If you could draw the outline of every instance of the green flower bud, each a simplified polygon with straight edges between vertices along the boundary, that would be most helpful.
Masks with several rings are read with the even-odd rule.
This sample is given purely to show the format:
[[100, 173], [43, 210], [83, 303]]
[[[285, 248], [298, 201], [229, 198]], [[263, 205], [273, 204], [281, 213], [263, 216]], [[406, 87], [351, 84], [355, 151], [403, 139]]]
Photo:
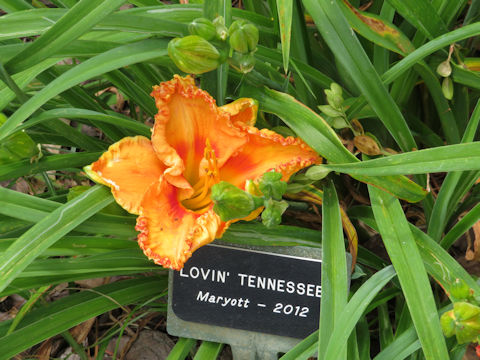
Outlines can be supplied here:
[[336, 129], [341, 129], [345, 128], [349, 126], [347, 122], [344, 117], [335, 117], [332, 121], [332, 127], [334, 127]]
[[330, 89], [328, 89], [324, 91], [326, 95], [327, 99], [327, 101], [333, 108], [338, 110], [342, 109], [342, 105], [344, 100], [342, 96], [342, 89], [338, 84], [334, 83], [332, 83]]
[[170, 41], [168, 45], [168, 53], [170, 57], [179, 69], [187, 73], [200, 74], [214, 70], [220, 65], [221, 56], [217, 49], [205, 39], [197, 35], [191, 35], [181, 38], [175, 38]]
[[188, 25], [189, 32], [193, 35], [197, 35], [207, 40], [211, 40], [214, 39], [217, 33], [215, 25], [209, 20], [205, 18], [198, 18], [194, 20]]
[[259, 188], [260, 190], [266, 198], [272, 198], [276, 200], [280, 200], [285, 192], [287, 188], [287, 183], [281, 180], [282, 174], [278, 172], [273, 171], [263, 174], [259, 182]]
[[260, 190], [259, 190], [258, 186], [254, 181], [250, 180], [246, 180], [245, 187], [245, 191], [250, 194], [256, 196], [260, 196], [261, 194]]
[[223, 17], [219, 16], [213, 20], [213, 23], [216, 29], [216, 36], [218, 40], [225, 41], [228, 36], [229, 32], [225, 25], [225, 21]]
[[439, 64], [436, 70], [439, 75], [443, 77], [448, 77], [450, 76], [452, 72], [452, 68], [450, 64], [450, 61], [447, 59]]
[[454, 90], [453, 85], [453, 83], [450, 77], [447, 77], [443, 79], [442, 86], [442, 92], [444, 96], [447, 100], [451, 100], [453, 97]]
[[318, 107], [320, 111], [321, 111], [325, 114], [330, 117], [339, 117], [343, 116], [343, 113], [337, 110], [333, 107], [330, 105], [319, 105]]
[[254, 196], [227, 182], [223, 181], [211, 187], [211, 199], [215, 204], [213, 209], [220, 217], [222, 221], [226, 221], [243, 218], [249, 215], [254, 210], [262, 205], [262, 198]]
[[473, 290], [469, 288], [469, 286], [462, 280], [457, 278], [450, 288], [450, 295], [456, 299], [458, 300], [462, 300], [471, 298], [473, 294]]
[[288, 203], [285, 201], [277, 201], [270, 199], [265, 202], [265, 209], [262, 213], [261, 218], [262, 216], [262, 223], [268, 228], [276, 226], [280, 224], [282, 219], [282, 215], [288, 207]]
[[229, 60], [229, 62], [232, 67], [238, 71], [244, 74], [248, 73], [253, 70], [255, 63], [255, 57], [251, 54], [244, 54], [236, 52], [235, 51], [233, 55]]
[[454, 317], [454, 311], [452, 310], [447, 312], [446, 312], [441, 316], [440, 321], [442, 330], [445, 336], [448, 337], [455, 335], [456, 329], [456, 323]]
[[322, 165], [311, 166], [306, 172], [305, 175], [310, 179], [315, 181], [320, 180], [326, 177], [331, 171], [329, 169]]
[[236, 20], [230, 27], [229, 31], [230, 35], [229, 43], [232, 48], [236, 51], [243, 54], [249, 53], [255, 51], [258, 43], [259, 38], [259, 34], [258, 30], [256, 26], [244, 20]]
[[335, 83], [331, 83], [330, 88], [334, 95], [337, 96], [342, 97], [342, 95], [343, 91], [341, 86], [339, 84]]
[[480, 307], [471, 304], [466, 302], [457, 302], [453, 304], [453, 310], [447, 312], [442, 315], [440, 320], [443, 332], [448, 336], [456, 335], [457, 341], [460, 344], [471, 342], [475, 340], [480, 334]]

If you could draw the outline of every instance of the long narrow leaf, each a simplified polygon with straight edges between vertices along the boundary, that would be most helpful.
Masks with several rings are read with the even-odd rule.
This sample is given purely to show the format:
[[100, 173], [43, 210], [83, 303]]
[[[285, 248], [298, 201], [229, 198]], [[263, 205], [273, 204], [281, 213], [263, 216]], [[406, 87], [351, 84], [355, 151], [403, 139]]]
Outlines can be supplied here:
[[400, 154], [388, 156], [372, 160], [349, 164], [330, 164], [322, 166], [333, 171], [344, 172], [352, 175], [379, 176], [407, 174], [419, 174], [435, 172], [441, 172], [465, 170], [480, 170], [480, 142], [473, 142], [471, 143], [459, 144], [427, 149]]
[[396, 271], [413, 321], [425, 355], [427, 359], [449, 359], [448, 353], [438, 317], [435, 303], [427, 274], [418, 249], [399, 201], [386, 193], [369, 186], [373, 212], [379, 228], [384, 243], [393, 265]]
[[46, 32], [8, 62], [5, 66], [10, 73], [15, 73], [28, 68], [28, 67], [45, 59], [62, 47], [83, 34], [120, 6], [126, 0], [81, 0], [72, 8]]
[[196, 339], [180, 338], [177, 342], [174, 347], [170, 352], [166, 360], [184, 360], [188, 355], [191, 349], [195, 346], [196, 342]]
[[[324, 358], [329, 341], [332, 333], [331, 329], [337, 325], [340, 316], [344, 310], [348, 299], [348, 291], [347, 268], [339, 203], [333, 183], [330, 181], [324, 189], [322, 211], [322, 277], [321, 281], [322, 285], [322, 292], [320, 312], [319, 337], [318, 354], [319, 358]], [[343, 354], [337, 358], [346, 359], [346, 352], [340, 351]], [[340, 346], [339, 349], [346, 349], [346, 343]]]
[[[36, 223], [47, 217], [50, 213], [59, 208], [62, 204], [54, 201], [43, 199], [0, 187], [0, 213], [8, 216], [27, 221], [31, 223]], [[102, 214], [96, 214], [91, 218], [82, 223], [77, 226], [76, 230], [82, 232], [92, 234], [102, 234], [119, 236], [125, 238], [131, 238], [135, 237], [137, 233], [134, 228], [135, 226], [135, 218], [128, 216], [121, 216]]]
[[0, 0], [0, 8], [9, 13], [24, 10], [28, 10], [33, 8], [33, 6], [27, 2], [23, 0]]
[[113, 201], [109, 191], [105, 187], [99, 186], [95, 186], [78, 197], [57, 209], [29, 230], [10, 246], [2, 255], [0, 259], [0, 291], [4, 289], [24, 269], [37, 257], [46, 249], [59, 239], [77, 226]]
[[219, 354], [223, 348], [224, 344], [218, 343], [213, 342], [203, 341], [196, 354], [195, 355], [194, 360], [207, 360], [216, 359]]
[[376, 43], [389, 50], [400, 54], [405, 55], [415, 50], [414, 46], [406, 36], [397, 28], [392, 24], [387, 22], [380, 17], [370, 13], [360, 11], [353, 7], [347, 0], [343, 0], [340, 4], [342, 4], [341, 9], [352, 27], [363, 36], [371, 41]]
[[[143, 279], [133, 279], [122, 281], [96, 288], [94, 291], [82, 291], [70, 296], [63, 298], [44, 308], [39, 308], [33, 311], [25, 317], [16, 330], [9, 335], [0, 337], [1, 357], [7, 359], [48, 338], [67, 330], [84, 321], [120, 306], [151, 298], [163, 290], [166, 285], [166, 280], [152, 277]], [[9, 322], [4, 324], [8, 326]]]
[[416, 334], [415, 329], [412, 327], [400, 335], [387, 347], [375, 356], [374, 360], [402, 360], [406, 358], [414, 352], [421, 348], [421, 345]]
[[134, 131], [137, 134], [145, 136], [150, 136], [151, 132], [150, 128], [144, 124], [133, 120], [132, 119], [117, 113], [107, 111], [106, 113], [102, 113], [86, 109], [70, 108], [63, 108], [59, 109], [54, 109], [46, 111], [17, 127], [16, 130], [24, 130], [36, 125], [52, 119], [61, 118], [74, 119], [79, 121], [86, 120], [92, 120], [102, 122], [119, 127]]
[[[323, 118], [304, 105], [299, 102], [289, 95], [268, 89], [260, 89], [251, 87], [247, 89], [250, 96], [259, 100], [261, 110], [277, 115], [286, 123], [307, 143], [316, 151], [330, 162], [335, 163], [357, 163], [361, 164], [357, 158], [345, 148], [336, 134]], [[405, 177], [392, 176], [390, 177], [371, 177], [359, 175], [354, 177], [358, 180], [372, 184], [386, 190], [400, 198], [412, 202], [416, 202], [421, 200], [425, 197], [426, 193], [420, 186]]]
[[401, 60], [384, 73], [382, 77], [384, 84], [389, 84], [399, 77], [416, 63], [432, 53], [458, 41], [474, 36], [480, 35], [480, 23], [476, 21], [476, 23], [454, 30], [440, 36], [420, 47]]
[[[464, 282], [477, 293], [480, 294], [480, 287], [468, 272], [441, 246], [425, 233], [412, 224], [409, 225], [415, 240], [426, 269], [428, 273], [438, 281], [444, 289], [449, 289], [454, 283], [456, 279], [460, 279]], [[353, 218], [359, 219], [372, 228], [378, 231], [379, 229], [372, 212], [371, 208], [363, 206], [359, 206], [349, 210], [349, 215]]]
[[353, 33], [337, 3], [329, 0], [303, 0], [306, 8], [312, 16], [325, 41], [341, 63], [355, 83], [358, 88], [368, 101], [383, 123], [397, 142], [403, 151], [409, 151], [417, 146], [403, 116], [379, 77], [358, 40]]
[[424, 0], [388, 0], [389, 3], [408, 21], [423, 33], [423, 34], [431, 39], [444, 33], [449, 32], [444, 22], [433, 6], [430, 1]]
[[292, 18], [293, 0], [277, 0], [277, 6], [280, 34], [282, 49], [283, 65], [285, 73], [288, 73], [288, 68], [290, 56], [290, 42], [291, 36]]
[[90, 78], [121, 67], [159, 57], [166, 56], [166, 41], [153, 39], [136, 43], [125, 45], [119, 47], [101, 54], [78, 65], [60, 76], [45, 87], [14, 113], [0, 128], [0, 141], [12, 133], [17, 126], [47, 101], [56, 95], [77, 84]]
[[85, 153], [62, 154], [46, 156], [39, 160], [33, 162], [29, 159], [20, 161], [13, 163], [8, 163], [0, 166], [0, 181], [12, 179], [22, 176], [34, 174], [50, 170], [57, 170], [69, 168], [82, 167], [96, 160], [103, 152]]
[[313, 355], [318, 349], [318, 339], [319, 331], [315, 331], [315, 332], [311, 334], [300, 342], [286, 353], [286, 354], [281, 357], [280, 360], [292, 360], [307, 359]]
[[331, 334], [329, 342], [324, 359], [333, 360], [340, 359], [341, 352], [338, 350], [342, 348], [342, 344], [346, 344], [349, 336], [358, 321], [369, 304], [380, 290], [396, 275], [392, 266], [388, 266], [383, 269], [372, 276], [358, 289], [352, 297], [343, 311]]
[[[444, 230], [449, 217], [452, 213], [457, 204], [457, 200], [461, 197], [455, 195], [461, 187], [460, 179], [468, 178], [467, 173], [459, 172], [448, 173], [444, 181], [436, 199], [428, 227], [428, 232], [431, 237], [437, 241], [439, 241]], [[475, 109], [471, 117], [461, 141], [463, 143], [473, 142], [480, 123], [480, 101], [477, 101]], [[451, 239], [443, 241], [444, 244], [449, 244]], [[472, 184], [467, 182], [466, 185], [469, 186]], [[469, 190], [469, 188], [465, 188], [465, 192]]]
[[447, 249], [462, 235], [476, 223], [480, 220], [480, 204], [477, 204], [474, 208], [459, 221], [445, 236], [440, 243], [443, 247]]

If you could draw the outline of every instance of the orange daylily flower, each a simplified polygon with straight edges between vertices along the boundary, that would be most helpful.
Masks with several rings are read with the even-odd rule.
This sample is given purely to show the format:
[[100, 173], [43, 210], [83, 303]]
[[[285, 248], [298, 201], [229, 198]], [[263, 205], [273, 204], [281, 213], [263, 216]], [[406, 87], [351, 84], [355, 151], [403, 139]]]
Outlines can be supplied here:
[[[300, 139], [287, 138], [267, 129], [260, 130], [254, 127], [258, 105], [253, 99], [243, 98], [221, 107], [217, 107], [213, 98], [206, 92], [196, 87], [192, 78], [175, 76], [173, 80], [155, 86], [152, 93], [159, 111], [156, 116], [151, 140], [143, 136], [127, 137], [114, 144], [95, 162], [85, 168], [88, 175], [95, 181], [110, 187], [113, 195], [118, 203], [129, 212], [139, 215], [136, 228], [139, 232], [138, 241], [146, 256], [164, 267], [179, 270], [196, 249], [222, 236], [231, 222], [223, 222], [213, 210], [213, 203], [210, 197], [210, 188], [220, 181], [226, 181], [244, 190], [247, 179], [255, 181], [264, 173], [271, 170], [281, 172], [285, 181], [299, 169], [321, 161], [320, 157]], [[248, 218], [255, 218], [260, 211], [256, 210]]]

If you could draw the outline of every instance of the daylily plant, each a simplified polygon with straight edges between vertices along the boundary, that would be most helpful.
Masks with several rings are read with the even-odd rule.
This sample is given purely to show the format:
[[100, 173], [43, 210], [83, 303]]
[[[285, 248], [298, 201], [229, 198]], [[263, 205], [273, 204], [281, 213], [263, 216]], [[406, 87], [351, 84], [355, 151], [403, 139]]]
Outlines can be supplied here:
[[[179, 270], [196, 249], [222, 236], [232, 221], [223, 222], [213, 210], [214, 204], [210, 197], [211, 187], [221, 181], [226, 181], [244, 190], [247, 180], [255, 181], [267, 171], [274, 170], [281, 173], [285, 182], [295, 172], [309, 165], [321, 162], [321, 158], [301, 140], [290, 137], [285, 138], [275, 132], [265, 129], [260, 130], [254, 127], [258, 106], [254, 99], [243, 98], [221, 107], [217, 107], [214, 99], [206, 92], [196, 87], [192, 78], [176, 76], [171, 80], [154, 87], [152, 93], [159, 111], [155, 118], [151, 140], [143, 136], [127, 137], [114, 144], [95, 162], [85, 168], [90, 178], [99, 183], [109, 186], [117, 203], [131, 213], [139, 215], [137, 219], [138, 242], [146, 256], [162, 266]], [[258, 209], [243, 220], [253, 220], [262, 209]]]

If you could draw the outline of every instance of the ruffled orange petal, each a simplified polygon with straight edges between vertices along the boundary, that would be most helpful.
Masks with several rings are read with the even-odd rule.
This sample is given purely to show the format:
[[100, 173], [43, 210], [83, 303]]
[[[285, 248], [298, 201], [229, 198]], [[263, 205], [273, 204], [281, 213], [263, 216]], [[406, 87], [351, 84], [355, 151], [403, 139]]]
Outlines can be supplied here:
[[255, 124], [257, 116], [258, 108], [258, 103], [256, 100], [249, 98], [240, 98], [226, 105], [220, 107], [221, 110], [230, 114], [230, 119], [233, 124], [239, 122], [244, 125], [251, 126]]
[[136, 231], [140, 231], [138, 238], [139, 244], [146, 256], [158, 264], [172, 269], [179, 270], [197, 248], [210, 242], [221, 232], [224, 225], [213, 211], [209, 211], [203, 214], [198, 214], [184, 208], [178, 200], [178, 194], [180, 190], [163, 178], [148, 189], [142, 201], [141, 215], [137, 219]]
[[196, 250], [202, 246], [207, 244], [211, 242], [215, 239], [221, 237], [228, 227], [229, 223], [222, 222], [220, 218], [213, 210], [213, 204], [209, 210], [196, 219], [197, 220], [190, 237], [191, 243], [191, 250], [192, 252]]
[[245, 135], [236, 127], [232, 125], [229, 114], [218, 109], [213, 98], [206, 92], [196, 87], [191, 77], [182, 78], [176, 75], [174, 79], [154, 87], [152, 94], [155, 99], [159, 111], [155, 118], [155, 124], [152, 137], [152, 142], [158, 156], [168, 168], [165, 173], [167, 181], [178, 187], [186, 188], [185, 178], [192, 187], [199, 179], [199, 168], [200, 162], [203, 157], [207, 139], [215, 152], [219, 166], [220, 166], [247, 141]]
[[248, 142], [237, 155], [229, 159], [220, 170], [220, 179], [229, 182], [238, 187], [244, 189], [246, 180], [256, 180], [267, 171], [274, 170], [283, 174], [283, 180], [287, 182], [291, 175], [304, 167], [321, 162], [321, 157], [301, 140], [290, 137], [285, 138], [275, 132], [265, 129], [260, 130], [254, 127], [243, 127], [243, 130], [248, 133]]
[[139, 214], [140, 208], [140, 203], [144, 194], [151, 184], [157, 181], [165, 169], [164, 165], [158, 158], [149, 139], [142, 136], [127, 137], [110, 146], [109, 148], [97, 161], [86, 167], [84, 169], [91, 179], [110, 187], [113, 195], [118, 204], [131, 213]]

